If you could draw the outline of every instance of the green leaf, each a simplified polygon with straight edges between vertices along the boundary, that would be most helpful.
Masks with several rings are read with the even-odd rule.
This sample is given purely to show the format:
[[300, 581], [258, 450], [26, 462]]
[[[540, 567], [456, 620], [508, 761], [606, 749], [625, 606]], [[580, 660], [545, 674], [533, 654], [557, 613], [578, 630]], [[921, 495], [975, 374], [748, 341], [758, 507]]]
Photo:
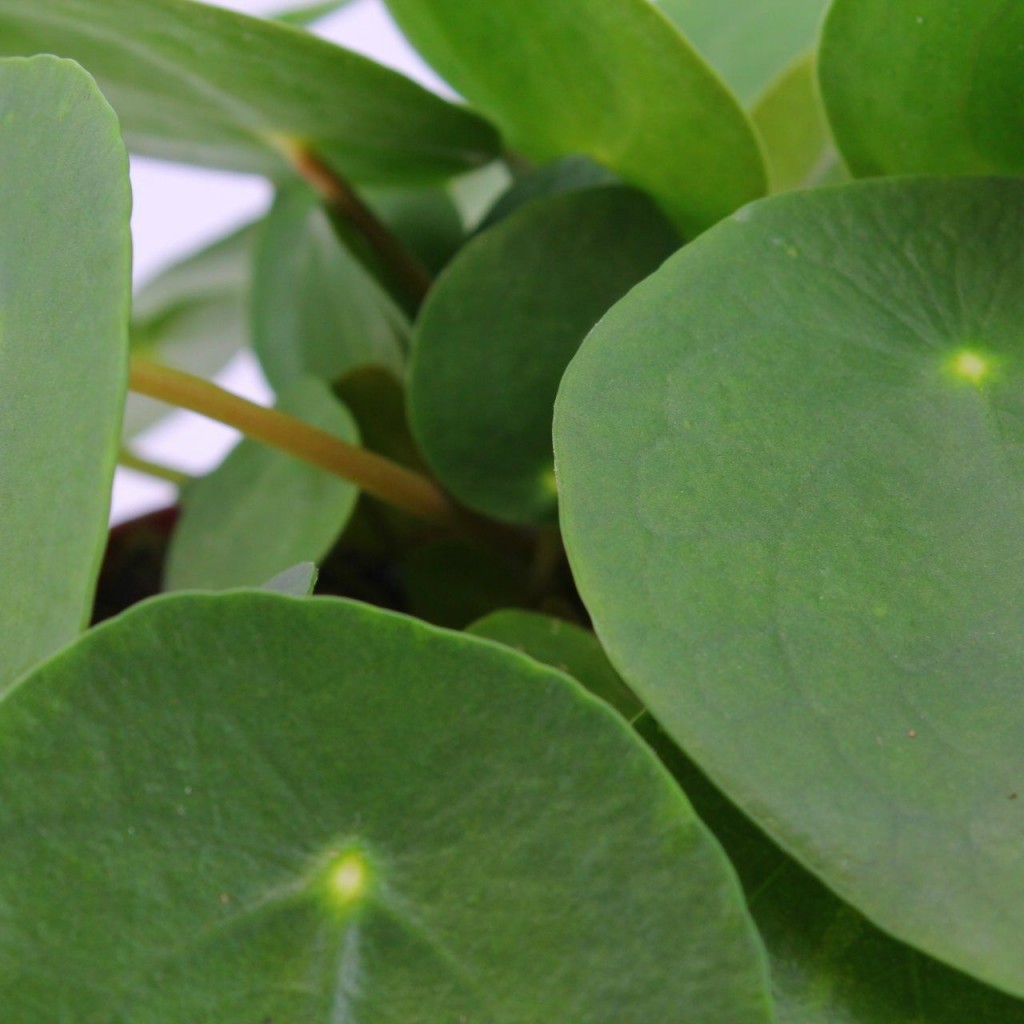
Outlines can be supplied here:
[[[249, 301], [254, 225], [249, 224], [175, 264], [142, 287], [134, 298], [131, 331], [131, 349], [160, 363], [204, 378], [213, 376], [250, 342]], [[131, 393], [126, 405], [123, 433], [126, 438], [131, 438], [173, 410], [171, 406]]]
[[303, 562], [283, 571], [264, 583], [261, 589], [296, 597], [307, 597], [312, 595], [318, 578], [318, 568], [313, 562]]
[[778, 192], [801, 187], [840, 183], [848, 177], [839, 160], [820, 98], [815, 67], [815, 54], [809, 53], [801, 57], [782, 73], [763, 94], [753, 109], [751, 115], [763, 142], [772, 191]]
[[834, 0], [826, 21], [821, 45], [820, 74], [826, 109], [842, 154], [855, 175], [923, 173], [989, 174], [1024, 173], [1024, 69], [1020, 43], [1024, 36], [1024, 5], [1006, 0], [916, 0], [911, 4], [895, 4], [882, 0]]
[[698, 814], [723, 845], [743, 883], [756, 924], [768, 950], [777, 1020], [782, 1024], [886, 1024], [911, 1021], [932, 1024], [1019, 1024], [1024, 1018], [1024, 1004], [975, 981], [887, 937], [775, 846], [726, 800], [645, 713], [636, 727], [679, 781]]
[[88, 619], [106, 537], [107, 517], [125, 393], [130, 284], [129, 190], [126, 155], [115, 116], [87, 74], [70, 62], [47, 58], [0, 61], [0, 343], [0, 661], [0, 691], [33, 664], [73, 639]]
[[1024, 803], [1024, 716], [1018, 695], [1024, 662], [1024, 377], [1024, 234], [1024, 180], [967, 178], [899, 180], [788, 194], [751, 206], [694, 243], [616, 306], [588, 338], [565, 378], [556, 411], [555, 440], [566, 544], [579, 587], [612, 662], [668, 731], [726, 793], [803, 863], [883, 929], [1013, 994], [1024, 994]]
[[[359, 494], [355, 486], [329, 473], [255, 441], [243, 440], [214, 472], [192, 483], [182, 494], [182, 513], [167, 554], [166, 585], [168, 589], [220, 589], [258, 584], [300, 561], [320, 562], [344, 528]], [[358, 442], [358, 431], [349, 413], [321, 381], [307, 378], [295, 381], [279, 396], [278, 407], [302, 420], [352, 443]]]
[[51, 52], [76, 59], [94, 75], [119, 116], [130, 149], [151, 156], [279, 177], [291, 173], [281, 146], [298, 143], [309, 147], [348, 178], [360, 182], [395, 182], [443, 178], [493, 157], [497, 142], [491, 129], [470, 112], [447, 103], [396, 73], [296, 28], [185, 0], [48, 0], [44, 3], [0, 0], [0, 55]]
[[4, 880], [0, 959], [8, 1024], [39, 1024], [41, 1005], [52, 1020], [252, 1024], [256, 1021], [481, 1022], [587, 1021], [593, 1024], [686, 1019], [687, 1024], [767, 1024], [771, 1019], [761, 950], [728, 863], [668, 776], [615, 714], [562, 675], [497, 646], [348, 602], [238, 592], [157, 599], [96, 630], [23, 682], [0, 706], [0, 872]]
[[754, 131], [735, 99], [649, 0], [619, 0], [596, 4], [589, 0], [492, 0], [486, 3], [468, 3], [463, 0], [387, 0], [387, 5], [410, 40], [445, 79], [504, 130], [508, 144], [538, 162], [583, 152], [651, 194], [687, 236], [697, 233], [765, 191], [765, 172]]
[[533, 202], [466, 245], [432, 290], [416, 325], [409, 388], [411, 426], [423, 452], [440, 479], [465, 505], [511, 522], [534, 523], [553, 518], [556, 506], [550, 435], [553, 403], [562, 374], [583, 338], [609, 306], [677, 249], [680, 240], [648, 198], [632, 189], [614, 186], [564, 193]]
[[307, 374], [332, 382], [354, 368], [378, 364], [400, 374], [408, 341], [409, 326], [406, 317], [338, 238], [326, 213], [311, 190], [302, 187], [280, 192], [259, 234], [255, 250], [252, 298], [254, 347], [268, 381], [278, 391]]
[[564, 192], [614, 184], [619, 182], [618, 176], [588, 157], [576, 155], [562, 158], [539, 167], [515, 182], [502, 193], [480, 222], [478, 230], [485, 230], [526, 204], [538, 199]]
[[352, 0], [322, 0], [322, 2], [309, 3], [286, 8], [279, 11], [271, 16], [273, 20], [289, 25], [305, 28], [347, 6]]
[[593, 633], [563, 620], [534, 612], [512, 609], [504, 609], [492, 613], [467, 627], [467, 633], [492, 640], [523, 652], [536, 660], [565, 672], [577, 680], [589, 691], [609, 704], [628, 720], [632, 720], [643, 711], [643, 705], [628, 688], [611, 664]]
[[657, 4], [680, 29], [736, 93], [745, 105], [751, 106], [784, 68], [804, 51], [813, 46], [828, 0], [735, 0], [712, 2], [705, 0], [656, 0]]

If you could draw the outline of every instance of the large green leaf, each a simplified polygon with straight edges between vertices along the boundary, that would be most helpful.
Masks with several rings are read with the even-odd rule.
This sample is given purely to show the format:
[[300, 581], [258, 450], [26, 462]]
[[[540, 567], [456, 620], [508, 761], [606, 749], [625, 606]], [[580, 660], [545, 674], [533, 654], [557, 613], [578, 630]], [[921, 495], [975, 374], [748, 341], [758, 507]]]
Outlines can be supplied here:
[[940, 173], [995, 174], [1024, 172], [1024, 5], [1016, 0], [917, 0], [913, 3], [892, 3], [887, 0], [834, 0], [826, 22], [821, 46], [820, 75], [826, 108], [842, 154], [855, 174]]
[[152, 156], [280, 177], [288, 168], [278, 149], [282, 139], [308, 145], [352, 180], [383, 182], [443, 177], [478, 164], [492, 156], [497, 142], [491, 129], [468, 111], [454, 107], [396, 73], [301, 30], [186, 0], [46, 0], [40, 3], [0, 0], [0, 55], [51, 52], [76, 59], [94, 74], [119, 116], [130, 149]]
[[1024, 180], [966, 178], [902, 180], [792, 193], [753, 205], [688, 247], [608, 313], [568, 369], [556, 410], [555, 439], [565, 537], [578, 584], [613, 663], [671, 734], [733, 799], [829, 885], [891, 933], [1010, 992], [1024, 993], [1024, 807], [1024, 712], [1018, 695], [1024, 662], [1024, 332]]
[[643, 194], [629, 188], [612, 186], [558, 194], [529, 204], [465, 246], [432, 290], [416, 324], [409, 390], [411, 427], [427, 459], [442, 482], [466, 505], [501, 519], [528, 524], [552, 518], [556, 505], [550, 438], [553, 403], [561, 376], [584, 336], [610, 306], [680, 245], [672, 226]]
[[802, 52], [813, 46], [820, 20], [827, 6], [827, 0], [655, 0], [659, 6], [687, 36], [698, 50], [721, 75], [746, 105], [752, 105], [780, 72]]
[[[168, 589], [218, 589], [259, 584], [301, 561], [319, 562], [341, 533], [357, 500], [358, 488], [332, 474], [255, 441], [244, 439], [212, 473], [190, 484], [182, 495], [182, 513], [169, 548], [165, 578]], [[358, 432], [352, 417], [324, 383], [313, 378], [299, 378], [279, 395], [278, 407], [301, 420], [354, 444], [358, 442]]]
[[614, 713], [562, 675], [497, 646], [348, 602], [239, 592], [158, 599], [97, 630], [29, 677], [0, 706], [0, 876], [4, 879], [0, 934], [0, 972], [8, 1024], [131, 1020], [137, 1024], [192, 1021], [401, 1024], [654, 1021], [684, 1024], [767, 1024], [771, 1018], [761, 951], [730, 867], [668, 776]]
[[534, 159], [546, 160], [577, 153], [586, 153], [653, 195], [687, 236], [703, 229], [765, 191], [765, 173], [754, 131], [734, 98], [650, 0], [616, 0], [594, 4], [591, 0], [492, 0], [483, 4], [460, 0], [387, 0], [387, 5], [414, 44], [443, 77], [505, 130], [509, 144]]
[[48, 58], [0, 61], [0, 450], [0, 690], [34, 663], [70, 641], [87, 622], [104, 542], [125, 388], [130, 287], [129, 190], [126, 155], [115, 116], [89, 77], [71, 62]]
[[1024, 1019], [1024, 1003], [987, 987], [886, 936], [779, 849], [730, 804], [661, 731], [648, 715], [643, 715], [636, 726], [680, 782], [698, 814], [724, 846], [743, 883], [754, 918], [768, 950], [778, 1024], [893, 1024], [898, 1021], [923, 1024], [1020, 1024]]
[[[249, 302], [254, 225], [247, 225], [170, 267], [140, 289], [134, 298], [131, 331], [131, 349], [169, 366], [203, 377], [213, 377], [239, 351], [250, 343]], [[126, 406], [123, 432], [126, 437], [132, 437], [171, 411], [172, 407], [141, 395], [129, 394]]]
[[307, 374], [332, 382], [352, 369], [377, 364], [400, 374], [410, 328], [406, 317], [339, 239], [313, 191], [300, 187], [280, 193], [259, 234], [255, 255], [252, 315], [254, 346], [269, 382], [278, 390]]

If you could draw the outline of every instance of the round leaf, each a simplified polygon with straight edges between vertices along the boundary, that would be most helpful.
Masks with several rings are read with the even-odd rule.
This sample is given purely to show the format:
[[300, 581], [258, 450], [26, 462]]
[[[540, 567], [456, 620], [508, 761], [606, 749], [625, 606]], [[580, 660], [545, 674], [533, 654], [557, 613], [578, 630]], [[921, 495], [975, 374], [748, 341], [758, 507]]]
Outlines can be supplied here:
[[199, 1021], [244, 1024], [267, 1020], [509, 1024], [548, 1020], [616, 1024], [630, 1020], [707, 1024], [767, 1024], [771, 1020], [761, 950], [727, 863], [668, 776], [614, 714], [567, 678], [505, 649], [345, 601], [240, 593], [160, 598], [97, 630], [25, 681], [0, 707], [0, 877], [4, 878], [0, 946], [6, 1022], [38, 1024], [41, 1005], [53, 1020]]
[[388, 182], [444, 177], [487, 161], [496, 151], [497, 140], [491, 128], [468, 111], [447, 103], [396, 73], [299, 29], [186, 0], [47, 0], [41, 3], [0, 0], [0, 55], [19, 55], [46, 52], [73, 58], [94, 74], [119, 116], [130, 149], [145, 155], [279, 177], [290, 171], [279, 151], [282, 138], [306, 144], [353, 181]]
[[826, 21], [821, 45], [820, 78], [826, 107], [840, 151], [856, 176], [915, 173], [999, 174], [1024, 172], [1024, 5], [1009, 0], [916, 0], [911, 4], [874, 0], [834, 0]]
[[675, 739], [736, 802], [827, 883], [889, 932], [1012, 993], [1024, 993], [1024, 782], [1024, 716], [1018, 694], [1024, 662], [1024, 344], [1024, 180], [967, 178], [902, 180], [792, 193], [753, 205], [694, 243], [616, 306], [589, 337], [566, 376], [556, 410], [555, 441], [566, 543], [579, 586], [612, 662]]
[[47, 58], [0, 61], [0, 480], [0, 691], [34, 663], [73, 639], [88, 619], [105, 541], [111, 488], [124, 400], [130, 291], [129, 187], [126, 155], [115, 116], [88, 75], [70, 62]]
[[[253, 440], [243, 440], [212, 473], [190, 484], [182, 496], [182, 513], [171, 541], [165, 576], [167, 589], [216, 589], [258, 585], [301, 561], [319, 562], [341, 533], [355, 505], [359, 489], [336, 476]], [[278, 407], [299, 419], [352, 443], [358, 443], [358, 430], [350, 414], [322, 381], [306, 378], [295, 381], [279, 396]]]
[[553, 403], [561, 376], [584, 336], [610, 306], [679, 246], [674, 230], [647, 198], [630, 188], [606, 187], [559, 194], [530, 204], [467, 244], [432, 290], [416, 324], [409, 390], [411, 426], [424, 454], [443, 483], [466, 505], [498, 518], [524, 524], [552, 518], [556, 505], [550, 438]]
[[765, 191], [765, 171], [753, 129], [733, 96], [649, 0], [618, 0], [601, 3], [584, 0], [491, 0], [479, 4], [458, 0], [387, 0], [387, 5], [415, 46], [450, 84], [504, 129], [509, 144], [537, 161], [585, 153], [652, 195], [687, 236], [697, 233]]

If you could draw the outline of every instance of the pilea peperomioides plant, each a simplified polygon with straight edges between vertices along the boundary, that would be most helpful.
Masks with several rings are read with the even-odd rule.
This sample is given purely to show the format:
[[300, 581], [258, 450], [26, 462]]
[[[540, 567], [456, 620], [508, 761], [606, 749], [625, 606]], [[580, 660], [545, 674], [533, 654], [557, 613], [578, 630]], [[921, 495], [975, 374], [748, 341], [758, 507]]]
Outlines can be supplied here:
[[[401, 30], [465, 101], [453, 104], [305, 29], [335, 2], [261, 21], [186, 0], [0, 0], [0, 1021], [15, 1024], [1004, 1024], [1024, 1021], [1024, 9], [1015, 0], [662, 0], [386, 0]], [[128, 152], [268, 175], [278, 194], [267, 216], [171, 268], [131, 298]], [[137, 456], [135, 435], [177, 405], [236, 427], [245, 437], [218, 470], [193, 480]], [[180, 507], [106, 533], [111, 479], [118, 460], [176, 481]], [[207, 379], [249, 346], [277, 395], [273, 409], [248, 404]]]

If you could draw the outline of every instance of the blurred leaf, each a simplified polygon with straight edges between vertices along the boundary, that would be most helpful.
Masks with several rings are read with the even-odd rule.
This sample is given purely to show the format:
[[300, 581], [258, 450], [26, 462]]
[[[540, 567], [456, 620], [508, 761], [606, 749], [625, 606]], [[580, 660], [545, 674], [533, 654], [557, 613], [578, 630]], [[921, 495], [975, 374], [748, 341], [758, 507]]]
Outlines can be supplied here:
[[856, 176], [929, 173], [974, 174], [1024, 173], [1024, 58], [1024, 4], [1005, 0], [916, 0], [911, 4], [895, 4], [882, 0], [834, 0], [826, 20], [821, 47], [820, 74], [825, 104], [841, 153]]
[[292, 175], [280, 151], [283, 140], [308, 146], [346, 177], [357, 182], [394, 183], [440, 179], [485, 162], [494, 155], [498, 144], [492, 129], [470, 112], [444, 101], [395, 72], [298, 29], [188, 0], [50, 0], [38, 3], [0, 0], [0, 55], [18, 55], [48, 52], [75, 59], [93, 74], [117, 112], [129, 149], [154, 157], [279, 177]]
[[115, 116], [88, 75], [70, 62], [46, 58], [0, 61], [0, 389], [0, 649], [0, 692], [39, 660], [74, 639], [88, 620], [106, 537], [109, 504], [124, 400], [131, 271], [129, 223], [130, 204], [127, 159]]
[[611, 185], [619, 182], [618, 176], [586, 156], [577, 155], [565, 157], [539, 167], [516, 181], [502, 193], [480, 222], [478, 230], [485, 230], [529, 202], [564, 192]]
[[255, 350], [267, 379], [277, 391], [307, 374], [331, 383], [352, 369], [375, 364], [401, 373], [409, 328], [405, 315], [342, 243], [314, 192], [304, 187], [280, 192], [258, 236], [255, 248], [251, 310]]
[[[250, 344], [249, 299], [253, 242], [257, 225], [249, 224], [171, 266], [145, 285], [134, 295], [131, 331], [132, 349], [168, 366], [206, 378], [214, 376], [241, 350]], [[130, 439], [173, 410], [171, 406], [131, 393], [126, 404], [123, 436]]]
[[809, 53], [798, 59], [766, 90], [752, 110], [752, 117], [763, 141], [772, 192], [780, 192], [796, 188], [839, 183], [849, 178], [839, 160], [818, 91], [814, 53]]
[[281, 572], [263, 584], [261, 589], [295, 597], [307, 597], [312, 595], [317, 581], [318, 572], [316, 564], [310, 562], [303, 562]]
[[[216, 470], [188, 486], [182, 493], [183, 512], [171, 542], [166, 569], [166, 589], [219, 589], [257, 585], [301, 561], [319, 562], [342, 532], [359, 494], [355, 486], [289, 455], [247, 439], [242, 441]], [[320, 380], [299, 378], [280, 394], [277, 406], [292, 415], [349, 442], [358, 443], [358, 432], [349, 412]]]

